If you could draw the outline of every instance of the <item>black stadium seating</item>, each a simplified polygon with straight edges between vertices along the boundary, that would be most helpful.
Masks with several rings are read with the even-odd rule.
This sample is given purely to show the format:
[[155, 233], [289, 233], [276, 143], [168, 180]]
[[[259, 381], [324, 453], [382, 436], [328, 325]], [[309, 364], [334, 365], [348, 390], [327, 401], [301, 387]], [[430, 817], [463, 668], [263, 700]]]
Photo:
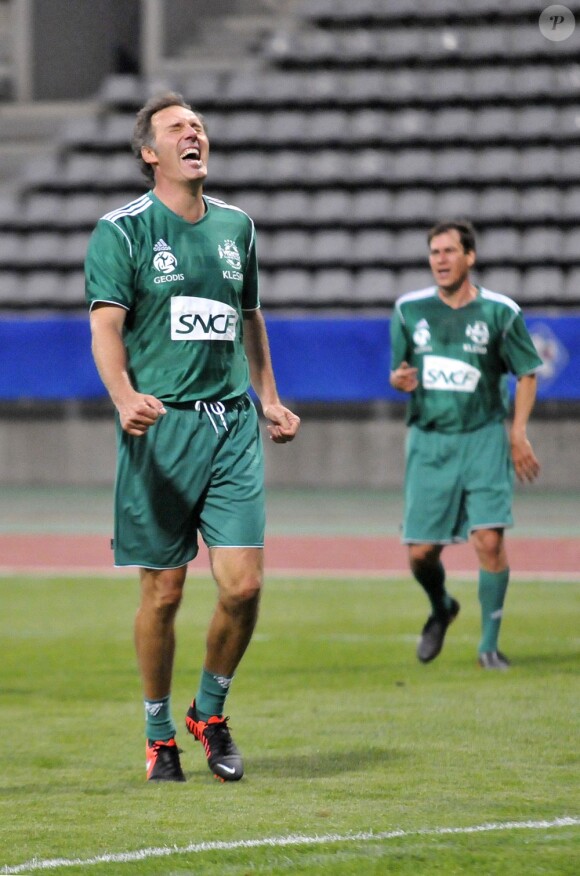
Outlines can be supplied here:
[[[145, 184], [128, 146], [136, 109], [153, 93], [169, 87], [181, 92], [206, 117], [212, 148], [207, 192], [244, 207], [256, 221], [262, 276], [262, 300], [268, 308], [388, 309], [400, 293], [429, 283], [425, 232], [438, 217], [465, 216], [476, 224], [479, 242], [478, 275], [481, 281], [527, 305], [568, 308], [580, 306], [580, 71], [577, 32], [568, 40], [553, 43], [539, 32], [537, 7], [528, 0], [433, 0], [422, 4], [407, 0], [306, 0], [294, 3], [294, 19], [263, 39], [258, 62], [246, 70], [210, 70], [148, 81], [132, 75], [109, 77], [100, 91], [101, 112], [93, 118], [73, 123], [62, 133], [58, 158], [36, 163], [22, 179], [18, 209], [0, 209], [0, 308], [54, 307], [82, 308], [82, 260], [88, 234], [99, 216], [142, 192]], [[567, 3], [580, 21], [578, 3]]]

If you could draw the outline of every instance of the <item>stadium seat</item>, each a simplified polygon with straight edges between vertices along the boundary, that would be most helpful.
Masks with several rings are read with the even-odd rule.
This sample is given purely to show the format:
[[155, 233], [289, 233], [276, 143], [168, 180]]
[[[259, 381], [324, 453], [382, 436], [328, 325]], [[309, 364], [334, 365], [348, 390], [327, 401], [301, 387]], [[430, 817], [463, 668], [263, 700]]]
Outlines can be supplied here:
[[483, 222], [505, 223], [515, 220], [519, 214], [519, 194], [514, 188], [492, 185], [481, 190], [477, 202], [476, 217]]
[[504, 262], [508, 262], [518, 258], [521, 250], [521, 236], [519, 231], [512, 227], [506, 226], [499, 228], [493, 228], [480, 232], [479, 237], [478, 254], [481, 264], [495, 263], [499, 261]]
[[562, 194], [559, 188], [548, 186], [540, 186], [523, 189], [519, 196], [518, 214], [522, 219], [547, 220], [556, 220], [562, 218]]
[[362, 305], [366, 303], [368, 306], [387, 305], [392, 304], [400, 292], [397, 287], [396, 272], [388, 269], [364, 268], [354, 273], [352, 290], [353, 298], [358, 304]]
[[24, 209], [24, 213], [27, 223], [31, 226], [41, 226], [45, 228], [57, 225], [61, 221], [67, 202], [68, 198], [59, 193], [45, 192], [37, 192], [31, 194], [27, 199]]
[[549, 304], [563, 302], [565, 293], [564, 280], [564, 272], [559, 267], [538, 267], [528, 269], [523, 272], [518, 303], [525, 304]]
[[[395, 144], [401, 141], [412, 139], [419, 134], [419, 128], [424, 125], [424, 113], [417, 112], [411, 113], [415, 119], [410, 119], [410, 111], [392, 112], [388, 110], [376, 108], [365, 108], [346, 113], [347, 123], [341, 132], [341, 143], [346, 133], [358, 143], [365, 146], [380, 145], [386, 142]], [[417, 117], [419, 121], [415, 124]]]
[[566, 263], [580, 263], [580, 227], [573, 227], [562, 233], [561, 256]]
[[405, 293], [433, 286], [434, 280], [428, 268], [416, 268], [408, 269], [401, 269], [397, 277], [397, 297]]
[[559, 178], [572, 182], [576, 183], [580, 182], [580, 169], [578, 159], [578, 148], [575, 146], [567, 146], [559, 149], [559, 155], [558, 168]]
[[485, 145], [486, 142], [496, 142], [500, 143], [513, 138], [514, 132], [513, 109], [508, 107], [483, 107], [473, 114], [473, 123], [472, 127], [474, 140], [481, 145]]
[[[352, 162], [350, 155], [336, 149], [321, 149], [314, 152], [305, 158], [298, 153], [293, 153], [298, 162], [300, 169], [296, 183], [301, 177], [311, 185], [341, 185], [347, 177], [348, 167], [359, 163]], [[354, 166], [351, 172], [360, 175], [360, 167]]]
[[388, 255], [388, 259], [391, 263], [402, 264], [408, 264], [410, 267], [417, 263], [426, 263], [428, 255], [427, 232], [427, 225], [424, 228], [398, 231], [394, 239], [392, 249]]
[[100, 89], [99, 98], [100, 102], [111, 110], [136, 111], [143, 102], [145, 93], [144, 83], [137, 75], [110, 75], [104, 81]]
[[478, 207], [478, 197], [476, 191], [470, 188], [453, 188], [449, 187], [442, 190], [437, 193], [436, 204], [436, 213], [434, 214], [432, 225], [438, 218], [466, 218], [474, 221], [479, 218]]
[[506, 92], [517, 96], [523, 106], [531, 99], [544, 99], [549, 101], [557, 91], [558, 85], [558, 79], [555, 70], [551, 65], [535, 63], [514, 68], [510, 77], [510, 82], [506, 84]]
[[105, 184], [106, 180], [110, 178], [112, 161], [117, 159], [106, 159], [102, 156], [97, 154], [71, 153], [68, 158], [64, 167], [64, 181], [69, 188], [97, 189]]
[[558, 149], [552, 146], [542, 146], [540, 147], [531, 147], [522, 149], [515, 170], [514, 179], [531, 183], [558, 178], [560, 173], [560, 154]]
[[365, 267], [382, 266], [393, 260], [393, 256], [396, 239], [394, 233], [386, 230], [361, 230], [353, 236], [349, 254], [352, 265], [356, 267]]
[[302, 126], [295, 124], [288, 133], [288, 142], [293, 142], [297, 139], [311, 145], [318, 146], [333, 144], [342, 144], [346, 136], [359, 140], [361, 134], [360, 129], [347, 111], [343, 110], [325, 110], [319, 109], [305, 114], [295, 113], [299, 116], [302, 115], [303, 122]]
[[65, 307], [86, 308], [85, 293], [85, 287], [84, 272], [78, 269], [62, 274], [59, 280], [58, 291], [59, 299]]
[[90, 232], [86, 231], [82, 232], [70, 233], [63, 238], [63, 244], [60, 257], [60, 264], [67, 269], [82, 269], [87, 249]]
[[481, 285], [488, 289], [509, 296], [518, 302], [521, 286], [521, 273], [519, 269], [514, 267], [490, 268], [482, 272], [480, 279]]
[[262, 289], [261, 296], [265, 304], [271, 305], [286, 306], [296, 305], [307, 306], [312, 296], [312, 273], [305, 269], [285, 269], [271, 273], [269, 284]]
[[351, 197], [351, 221], [356, 226], [371, 224], [383, 223], [391, 219], [397, 221], [393, 209], [395, 195], [382, 186], [368, 190], [354, 191]]
[[315, 231], [311, 232], [311, 245], [309, 257], [309, 263], [315, 267], [331, 267], [343, 265], [348, 266], [352, 261], [352, 250], [357, 248], [351, 232], [343, 229], [330, 229], [332, 230]]
[[546, 261], [551, 261], [558, 260], [562, 251], [562, 240], [560, 230], [556, 228], [542, 227], [528, 229], [522, 232], [520, 253], [526, 263], [542, 263]]
[[502, 98], [513, 91], [512, 79], [513, 75], [510, 67], [504, 64], [487, 64], [471, 68], [466, 92], [470, 95], [472, 99], [492, 101], [496, 98]]
[[5, 270], [0, 264], [0, 307], [10, 307], [19, 306], [26, 304], [26, 300], [23, 285], [23, 276], [21, 272], [12, 270]]
[[315, 225], [320, 224], [349, 223], [351, 220], [352, 206], [352, 196], [350, 192], [340, 189], [332, 189], [321, 191], [312, 196], [309, 210], [308, 221]]
[[433, 190], [425, 188], [405, 188], [397, 193], [393, 198], [392, 215], [399, 221], [410, 221], [431, 224], [438, 207], [438, 199], [437, 195]]
[[283, 190], [275, 190], [267, 194], [267, 210], [268, 220], [273, 224], [299, 225], [310, 220], [311, 202], [311, 195], [304, 190], [296, 189], [291, 191]]
[[311, 287], [311, 303], [331, 307], [338, 306], [350, 306], [353, 302], [353, 279], [350, 271], [338, 268], [331, 268], [327, 270], [315, 271], [313, 275]]
[[71, 193], [63, 199], [60, 217], [60, 222], [70, 228], [76, 228], [91, 227], [95, 225], [97, 221], [106, 211], [103, 196], [99, 193], [93, 193], [81, 194]]
[[262, 245], [261, 252], [262, 262], [266, 259], [274, 266], [285, 266], [299, 263], [309, 266], [311, 262], [313, 244], [311, 232], [294, 229], [270, 233], [270, 240], [267, 246]]
[[[23, 276], [21, 282], [22, 296], [29, 307], [43, 307], [58, 306], [62, 304], [61, 285], [61, 274], [55, 270], [37, 270]], [[79, 303], [84, 303], [84, 296]]]
[[532, 142], [538, 138], [543, 138], [551, 136], [551, 132], [560, 130], [561, 123], [558, 108], [550, 104], [537, 106], [523, 107], [514, 112], [509, 110], [512, 117], [511, 124], [518, 136], [523, 141]]
[[570, 106], [565, 106], [559, 109], [557, 124], [550, 128], [550, 130], [557, 130], [559, 138], [564, 142], [570, 139], [576, 140], [580, 135], [580, 109], [575, 102]]
[[564, 283], [561, 303], [575, 304], [576, 306], [580, 305], [580, 267], [576, 267], [568, 270]]
[[471, 141], [474, 137], [474, 132], [478, 114], [468, 108], [455, 107], [440, 109], [432, 113], [432, 121], [430, 131], [430, 135], [434, 140], [446, 142]]
[[562, 193], [561, 200], [561, 216], [563, 220], [580, 222], [580, 186], [576, 185], [577, 186], [572, 186]]

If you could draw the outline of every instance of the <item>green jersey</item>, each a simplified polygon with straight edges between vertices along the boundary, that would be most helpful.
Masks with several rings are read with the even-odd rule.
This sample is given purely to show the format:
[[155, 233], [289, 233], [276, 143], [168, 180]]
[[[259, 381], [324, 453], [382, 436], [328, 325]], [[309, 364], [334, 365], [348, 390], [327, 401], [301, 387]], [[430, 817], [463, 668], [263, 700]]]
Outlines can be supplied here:
[[168, 209], [151, 191], [136, 200], [105, 215], [98, 222], [89, 242], [85, 265], [87, 303], [92, 307], [97, 301], [118, 305], [127, 310], [124, 332], [130, 375], [136, 389], [170, 403], [207, 399], [226, 400], [243, 394], [249, 387], [249, 367], [243, 344], [243, 311], [259, 309], [258, 275], [254, 223], [242, 210], [205, 195], [206, 212], [200, 221], [191, 224]]
[[475, 430], [488, 423], [502, 421], [507, 416], [509, 401], [506, 374], [511, 373], [519, 377], [536, 371], [542, 364], [524, 322], [519, 306], [506, 296], [478, 287], [476, 298], [460, 309], [451, 308], [440, 299], [436, 286], [403, 295], [396, 303], [391, 322], [391, 366], [393, 371], [404, 361], [417, 368], [419, 385], [409, 398], [406, 422], [422, 429], [453, 433]]

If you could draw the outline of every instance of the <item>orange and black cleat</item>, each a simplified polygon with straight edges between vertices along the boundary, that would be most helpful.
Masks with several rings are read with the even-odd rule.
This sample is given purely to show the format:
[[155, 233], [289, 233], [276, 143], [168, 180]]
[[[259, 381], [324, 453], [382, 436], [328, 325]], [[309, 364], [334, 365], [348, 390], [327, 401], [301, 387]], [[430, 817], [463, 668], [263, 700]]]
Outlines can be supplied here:
[[174, 738], [167, 741], [147, 741], [146, 750], [146, 759], [147, 781], [163, 781], [186, 782], [180, 763], [179, 751]]
[[243, 774], [243, 763], [241, 755], [232, 739], [226, 717], [213, 716], [206, 722], [198, 717], [194, 699], [186, 715], [186, 726], [189, 732], [199, 741], [203, 744], [207, 757], [209, 769], [220, 782], [241, 780]]

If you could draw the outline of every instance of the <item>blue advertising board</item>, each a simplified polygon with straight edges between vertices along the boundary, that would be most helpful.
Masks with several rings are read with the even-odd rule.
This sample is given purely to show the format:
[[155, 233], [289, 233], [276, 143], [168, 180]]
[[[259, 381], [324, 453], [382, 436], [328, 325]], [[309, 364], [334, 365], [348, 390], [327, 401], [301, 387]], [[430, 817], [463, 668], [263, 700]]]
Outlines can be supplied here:
[[[402, 400], [403, 396], [389, 387], [389, 321], [387, 317], [325, 317], [293, 318], [273, 316], [267, 319], [272, 355], [280, 394], [284, 399], [300, 402], [366, 402], [378, 400]], [[92, 359], [88, 319], [82, 316], [37, 319], [7, 318], [0, 320], [0, 401], [31, 400], [94, 400], [106, 395]], [[571, 401], [580, 399], [580, 316], [537, 315], [529, 316], [527, 323], [544, 363], [539, 379], [538, 399]]]

